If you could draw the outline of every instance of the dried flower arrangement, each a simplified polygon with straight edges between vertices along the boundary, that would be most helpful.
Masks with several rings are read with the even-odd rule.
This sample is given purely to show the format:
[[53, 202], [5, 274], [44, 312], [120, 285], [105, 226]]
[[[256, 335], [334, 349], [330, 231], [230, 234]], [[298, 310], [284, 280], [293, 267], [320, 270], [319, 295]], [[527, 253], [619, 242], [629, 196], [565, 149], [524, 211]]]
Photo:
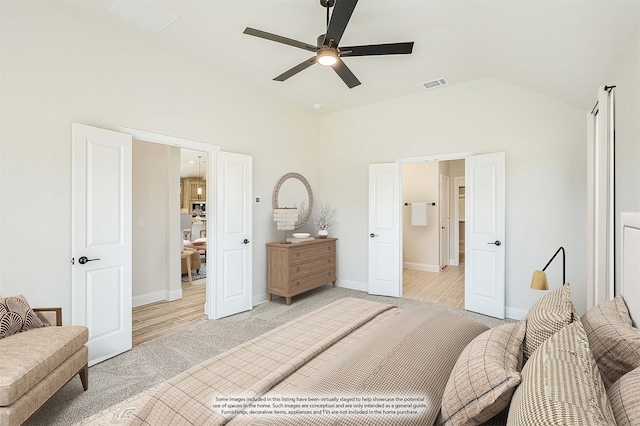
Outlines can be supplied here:
[[318, 229], [322, 230], [326, 230], [335, 223], [334, 217], [335, 211], [328, 203], [321, 203], [319, 207], [318, 211], [313, 213], [313, 223]]

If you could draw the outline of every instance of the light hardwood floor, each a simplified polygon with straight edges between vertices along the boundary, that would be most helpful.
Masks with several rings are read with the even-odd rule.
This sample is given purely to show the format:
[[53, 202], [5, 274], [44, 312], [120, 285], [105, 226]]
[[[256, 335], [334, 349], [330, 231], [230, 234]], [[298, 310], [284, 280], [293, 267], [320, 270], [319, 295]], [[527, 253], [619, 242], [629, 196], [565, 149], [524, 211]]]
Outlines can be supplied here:
[[208, 319], [204, 314], [206, 280], [202, 279], [192, 283], [182, 283], [183, 298], [179, 300], [173, 301], [161, 301], [133, 308], [132, 313], [133, 331], [132, 335], [133, 347], [142, 343], [188, 327], [197, 322]]
[[464, 309], [464, 262], [461, 262], [461, 266], [448, 266], [440, 272], [429, 272], [406, 269], [403, 270], [403, 296], [409, 298], [437, 303]]

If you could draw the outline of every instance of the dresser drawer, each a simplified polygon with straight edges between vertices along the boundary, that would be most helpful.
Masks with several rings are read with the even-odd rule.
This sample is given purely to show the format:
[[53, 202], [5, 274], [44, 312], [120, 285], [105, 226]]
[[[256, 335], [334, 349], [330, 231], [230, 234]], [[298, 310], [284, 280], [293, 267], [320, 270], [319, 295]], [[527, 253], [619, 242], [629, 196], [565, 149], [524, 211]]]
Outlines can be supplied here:
[[329, 271], [333, 271], [335, 268], [335, 255], [330, 255], [315, 259], [309, 260], [305, 262], [300, 262], [291, 266], [291, 280], [296, 279], [322, 272]]
[[290, 261], [292, 265], [297, 265], [298, 263], [307, 261], [307, 260], [331, 254], [335, 256], [335, 242], [331, 242], [326, 244], [313, 245], [309, 246], [298, 247], [291, 249], [290, 254]]
[[305, 277], [293, 280], [292, 279], [290, 284], [291, 292], [294, 295], [317, 287], [320, 285], [326, 284], [332, 282], [336, 280], [336, 276], [335, 269], [332, 270], [319, 272]]

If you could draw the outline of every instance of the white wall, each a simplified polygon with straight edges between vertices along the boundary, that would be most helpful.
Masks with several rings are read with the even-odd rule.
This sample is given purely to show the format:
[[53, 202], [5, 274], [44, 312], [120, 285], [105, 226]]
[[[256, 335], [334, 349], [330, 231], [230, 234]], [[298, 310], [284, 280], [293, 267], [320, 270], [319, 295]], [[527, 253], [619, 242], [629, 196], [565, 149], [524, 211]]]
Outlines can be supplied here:
[[[574, 303], [580, 313], [586, 308], [585, 270], [586, 266], [586, 144], [585, 110], [493, 79], [484, 78], [331, 114], [322, 117], [323, 166], [321, 180], [321, 195], [336, 208], [339, 221], [331, 233], [339, 238], [339, 281], [350, 285], [367, 283], [368, 163], [391, 162], [397, 158], [456, 152], [472, 151], [477, 154], [506, 151], [506, 302], [512, 314], [528, 309], [543, 294], [529, 289], [532, 271], [542, 267], [561, 244], [567, 249], [567, 276], [572, 285]], [[554, 265], [548, 271], [551, 288], [561, 286], [561, 265]]]
[[[134, 306], [159, 300], [165, 299], [166, 291], [169, 281], [169, 263], [167, 245], [169, 240], [168, 227], [171, 160], [171, 146], [156, 144], [134, 140], [133, 144], [132, 191], [132, 293], [134, 300]], [[152, 295], [162, 293], [162, 297], [154, 300], [147, 300]], [[144, 227], [140, 227], [140, 220], [144, 221]], [[143, 301], [140, 296], [147, 296]], [[141, 301], [145, 303], [135, 303]]]
[[314, 189], [319, 185], [319, 161], [311, 147], [319, 143], [319, 119], [315, 113], [296, 109], [229, 76], [201, 66], [198, 62], [138, 36], [129, 25], [123, 25], [115, 32], [112, 24], [61, 1], [31, 1], [27, 2], [1, 2], [0, 31], [0, 84], [2, 88], [0, 132], [1, 147], [0, 176], [2, 198], [0, 232], [2, 239], [0, 250], [0, 296], [23, 293], [34, 306], [62, 306], [64, 323], [71, 323], [71, 124], [75, 122], [115, 130], [122, 126], [220, 145], [223, 150], [248, 154], [254, 157], [253, 191], [264, 201], [254, 207], [253, 268], [254, 300], [266, 300], [266, 242], [278, 240], [279, 235], [271, 219], [270, 194], [279, 177], [288, 172], [297, 171], [304, 175]]
[[403, 257], [404, 266], [408, 268], [435, 272], [439, 271], [439, 223], [438, 207], [427, 206], [428, 226], [411, 226], [411, 206], [404, 206], [404, 203], [427, 202], [438, 202], [439, 166], [438, 162], [417, 163], [403, 164], [402, 169], [403, 186], [402, 190], [403, 216]]
[[[620, 212], [640, 212], [640, 34], [636, 34], [629, 42], [620, 60], [612, 65], [611, 72], [607, 80], [602, 82], [602, 85], [616, 85], [615, 94], [615, 193], [615, 208], [617, 249], [616, 264], [616, 287], [619, 288], [620, 282], [620, 266], [621, 239]], [[594, 99], [596, 94], [594, 89]]]
[[180, 224], [180, 202], [182, 194], [180, 192], [180, 182], [181, 148], [172, 146], [170, 149], [168, 184], [168, 202], [167, 206], [168, 212], [167, 216], [166, 231], [169, 236], [173, 233], [178, 235], [177, 241], [169, 239], [177, 244], [172, 248], [169, 244], [166, 248], [168, 260], [168, 272], [169, 282], [167, 287], [168, 291], [165, 297], [169, 300], [175, 300], [182, 297], [181, 276], [181, 260], [178, 254], [182, 248], [182, 230]]

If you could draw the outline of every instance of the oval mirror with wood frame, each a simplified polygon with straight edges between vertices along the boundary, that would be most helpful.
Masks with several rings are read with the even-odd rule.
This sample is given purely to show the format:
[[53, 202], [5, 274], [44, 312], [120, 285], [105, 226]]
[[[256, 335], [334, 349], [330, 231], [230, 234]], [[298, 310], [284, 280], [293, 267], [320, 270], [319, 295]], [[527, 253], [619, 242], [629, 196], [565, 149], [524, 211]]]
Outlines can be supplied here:
[[299, 208], [298, 219], [294, 226], [296, 229], [305, 225], [308, 221], [312, 212], [313, 202], [313, 196], [311, 188], [305, 177], [300, 174], [295, 172], [291, 172], [286, 174], [280, 178], [274, 189], [272, 199], [273, 209], [288, 207], [295, 207]]

